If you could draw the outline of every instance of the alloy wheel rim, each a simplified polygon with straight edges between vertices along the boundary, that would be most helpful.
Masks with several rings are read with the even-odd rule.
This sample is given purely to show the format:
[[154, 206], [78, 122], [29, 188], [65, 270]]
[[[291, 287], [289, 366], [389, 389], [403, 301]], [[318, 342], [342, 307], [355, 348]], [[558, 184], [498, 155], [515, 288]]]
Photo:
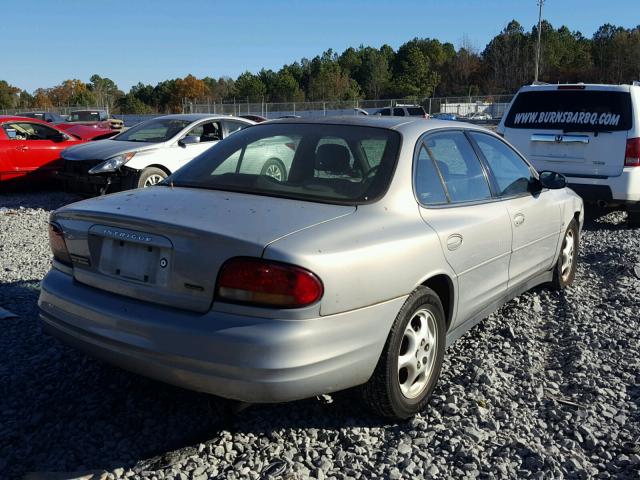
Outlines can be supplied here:
[[282, 172], [280, 168], [277, 164], [273, 164], [268, 166], [265, 172], [265, 175], [275, 179], [279, 181], [282, 181]]
[[162, 181], [164, 177], [158, 174], [152, 174], [146, 179], [144, 183], [144, 187], [147, 187], [155, 185]]
[[414, 313], [411, 319], [407, 324], [400, 345], [398, 357], [398, 380], [401, 392], [406, 398], [415, 398], [421, 395], [427, 387], [432, 374], [435, 363], [437, 348], [437, 330], [435, 317], [428, 309], [420, 309]]
[[563, 244], [562, 248], [561, 277], [564, 282], [568, 279], [571, 273], [574, 259], [574, 247], [575, 241], [573, 231], [569, 230], [566, 235]]

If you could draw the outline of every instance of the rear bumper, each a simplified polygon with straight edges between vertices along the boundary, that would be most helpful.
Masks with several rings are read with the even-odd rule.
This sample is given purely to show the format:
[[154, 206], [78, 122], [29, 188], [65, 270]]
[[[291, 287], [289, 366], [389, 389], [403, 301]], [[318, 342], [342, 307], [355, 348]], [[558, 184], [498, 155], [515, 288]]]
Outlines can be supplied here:
[[569, 186], [586, 201], [593, 202], [600, 200], [613, 204], [628, 205], [634, 205], [640, 202], [640, 168], [636, 167], [624, 167], [621, 175], [616, 177], [598, 178], [591, 178], [577, 177], [566, 175]]
[[136, 373], [186, 388], [246, 402], [257, 403], [289, 401], [345, 389], [366, 382], [372, 374], [396, 315], [407, 297], [402, 297], [372, 306], [340, 314], [303, 320], [282, 320], [242, 316], [212, 311], [205, 314], [198, 314], [160, 306], [116, 295], [80, 284], [68, 274], [52, 269], [42, 282], [39, 303], [44, 330], [91, 355]]

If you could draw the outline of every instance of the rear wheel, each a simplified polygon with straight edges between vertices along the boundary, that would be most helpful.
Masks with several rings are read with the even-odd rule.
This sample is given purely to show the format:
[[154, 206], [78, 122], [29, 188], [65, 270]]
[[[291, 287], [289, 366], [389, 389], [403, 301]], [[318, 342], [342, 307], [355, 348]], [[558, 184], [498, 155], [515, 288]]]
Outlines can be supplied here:
[[577, 222], [574, 218], [570, 223], [564, 235], [560, 253], [554, 269], [552, 284], [556, 289], [563, 289], [572, 284], [575, 274], [579, 249], [579, 235]]
[[156, 167], [147, 167], [140, 172], [137, 179], [137, 188], [144, 188], [149, 187], [155, 185], [163, 180], [168, 176], [165, 171]]
[[387, 417], [405, 419], [424, 409], [436, 384], [441, 370], [445, 345], [445, 320], [443, 308], [439, 298], [434, 291], [426, 287], [419, 287], [409, 297], [398, 314], [387, 339], [385, 346], [372, 377], [361, 389], [364, 401], [375, 413]]

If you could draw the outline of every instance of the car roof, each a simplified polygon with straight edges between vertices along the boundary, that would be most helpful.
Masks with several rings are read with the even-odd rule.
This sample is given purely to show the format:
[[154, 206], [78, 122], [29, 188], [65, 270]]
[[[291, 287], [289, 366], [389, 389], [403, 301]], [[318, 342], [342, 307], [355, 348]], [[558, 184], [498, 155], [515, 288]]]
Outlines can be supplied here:
[[165, 118], [179, 120], [189, 121], [191, 122], [201, 120], [210, 119], [214, 120], [221, 119], [231, 119], [238, 120], [243, 122], [247, 122], [254, 123], [249, 120], [244, 118], [234, 117], [230, 115], [214, 114], [203, 114], [193, 113], [191, 114], [173, 114], [155, 117], [156, 118]]
[[41, 123], [46, 125], [50, 125], [50, 124], [39, 119], [35, 118], [16, 115], [0, 115], [0, 122], [15, 121], [24, 121]]
[[343, 125], [363, 126], [383, 128], [409, 133], [415, 131], [424, 131], [441, 128], [456, 128], [485, 130], [485, 129], [466, 122], [448, 121], [444, 120], [426, 119], [419, 117], [410, 117], [360, 116], [353, 115], [351, 116], [342, 116], [316, 117], [292, 119], [284, 119], [270, 120], [267, 124], [280, 123], [311, 124], [320, 124]]
[[530, 91], [552, 91], [561, 90], [574, 91], [571, 87], [576, 87], [575, 91], [582, 90], [598, 90], [621, 91], [628, 92], [631, 86], [628, 84], [621, 84], [617, 85], [613, 84], [600, 84], [578, 83], [571, 83], [569, 84], [538, 84], [526, 85], [520, 88], [519, 92]]

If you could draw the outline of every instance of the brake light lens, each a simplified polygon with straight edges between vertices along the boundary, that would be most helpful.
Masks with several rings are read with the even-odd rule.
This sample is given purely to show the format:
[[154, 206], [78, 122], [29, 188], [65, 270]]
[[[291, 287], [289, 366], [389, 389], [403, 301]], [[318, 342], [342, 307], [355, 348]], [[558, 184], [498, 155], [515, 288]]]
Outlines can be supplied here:
[[629, 167], [640, 167], [640, 137], [636, 138], [631, 138], [627, 140], [626, 146], [625, 159], [624, 166]]
[[230, 301], [250, 304], [283, 308], [298, 308], [313, 304], [323, 296], [323, 286], [319, 278], [310, 271], [293, 265], [254, 258], [237, 257], [229, 260], [222, 266], [218, 279], [216, 294], [217, 298]]
[[62, 228], [56, 222], [50, 222], [48, 228], [50, 246], [54, 259], [66, 265], [71, 266], [71, 259], [67, 249]]

